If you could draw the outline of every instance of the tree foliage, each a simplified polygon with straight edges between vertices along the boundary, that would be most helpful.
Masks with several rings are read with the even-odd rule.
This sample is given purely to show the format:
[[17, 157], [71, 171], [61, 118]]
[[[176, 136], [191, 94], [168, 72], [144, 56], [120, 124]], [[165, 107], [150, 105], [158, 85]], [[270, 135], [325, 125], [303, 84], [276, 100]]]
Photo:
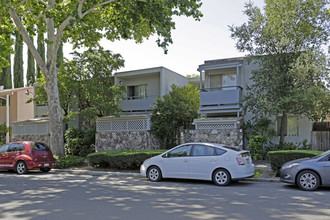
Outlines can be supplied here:
[[4, 67], [1, 73], [1, 68], [0, 71], [0, 85], [3, 85], [5, 89], [10, 89], [12, 88], [12, 84], [11, 67], [11, 54], [7, 55], [6, 59], [9, 64], [9, 66]]
[[[99, 45], [99, 41], [104, 38], [111, 41], [122, 39], [133, 39], [137, 42], [141, 42], [146, 38], [152, 35], [158, 35], [157, 44], [166, 51], [169, 44], [172, 43], [171, 30], [175, 28], [175, 24], [173, 21], [173, 16], [190, 16], [197, 20], [202, 16], [199, 10], [201, 4], [201, 0], [97, 0], [90, 1], [83, 0], [0, 0], [0, 18], [5, 19], [8, 23], [0, 22], [8, 28], [14, 25], [22, 36], [24, 41], [33, 55], [45, 78], [46, 82], [46, 89], [49, 106], [49, 114], [50, 144], [54, 153], [60, 156], [64, 155], [64, 149], [62, 119], [57, 81], [57, 72], [56, 64], [58, 48], [62, 42], [68, 42], [72, 44], [74, 48], [87, 47], [87, 48]], [[45, 63], [30, 39], [29, 34], [34, 36], [37, 29], [39, 33], [47, 33], [47, 39], [45, 39], [47, 46], [47, 63]]]
[[[28, 59], [26, 79], [27, 81], [27, 85], [32, 85], [34, 84], [36, 79], [35, 78], [35, 62], [31, 52], [28, 49]], [[33, 36], [32, 39], [30, 40], [33, 40]]]
[[14, 70], [13, 74], [14, 82], [14, 88], [17, 88], [24, 87], [23, 67], [23, 44], [21, 35], [17, 32], [16, 33], [15, 51], [14, 62]]
[[198, 86], [190, 84], [186, 86], [181, 88], [173, 84], [170, 92], [162, 97], [157, 98], [154, 105], [152, 109], [152, 115], [151, 119], [152, 123], [152, 132], [160, 138], [161, 142], [166, 148], [170, 148], [175, 146], [179, 142], [180, 132], [184, 129], [188, 129], [194, 119], [198, 118], [199, 100], [199, 91]]
[[248, 22], [238, 27], [231, 26], [232, 37], [237, 40], [236, 46], [239, 51], [247, 51], [250, 53], [248, 61], [254, 62], [258, 65], [258, 69], [252, 71], [252, 85], [248, 86], [244, 102], [245, 110], [252, 112], [255, 117], [277, 116], [282, 115], [280, 134], [280, 145], [284, 140], [284, 120], [288, 114], [304, 115], [311, 119], [319, 119], [325, 116], [330, 111], [330, 104], [329, 89], [326, 87], [329, 82], [329, 58], [322, 49], [322, 46], [327, 44], [329, 39], [330, 16], [326, 4], [326, 0], [289, 0], [285, 1], [273, 0], [266, 0], [265, 3], [264, 11], [250, 3], [246, 4], [244, 13], [248, 16]]
[[[105, 50], [101, 47], [97, 48], [90, 48], [82, 53], [76, 52], [72, 52], [73, 60], [64, 60], [59, 70], [58, 76], [59, 94], [61, 106], [63, 110], [66, 121], [69, 121], [74, 115], [78, 114], [80, 118], [79, 122], [84, 122], [81, 126], [87, 125], [88, 128], [97, 116], [98, 117], [113, 115], [118, 115], [120, 111], [120, 107], [116, 102], [117, 99], [122, 96], [125, 88], [114, 85], [113, 74], [114, 72], [124, 65], [124, 61], [119, 54], [115, 54], [108, 50]], [[47, 95], [45, 89], [46, 84], [44, 76], [37, 81], [40, 86], [37, 91], [35, 101], [43, 103], [43, 102], [47, 102]]]

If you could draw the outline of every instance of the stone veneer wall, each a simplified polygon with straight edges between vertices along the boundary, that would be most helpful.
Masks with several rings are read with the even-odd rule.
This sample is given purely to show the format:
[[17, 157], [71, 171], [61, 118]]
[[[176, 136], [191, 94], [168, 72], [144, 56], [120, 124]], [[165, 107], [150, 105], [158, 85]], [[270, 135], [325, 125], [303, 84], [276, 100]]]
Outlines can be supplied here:
[[101, 132], [97, 132], [96, 135], [95, 146], [96, 144], [96, 152], [110, 150], [136, 150], [155, 149], [159, 149], [160, 145], [156, 137], [148, 131], [103, 131]]
[[182, 138], [184, 143], [193, 142], [201, 142], [216, 143], [225, 144], [225, 145], [237, 147], [237, 146], [241, 149], [243, 149], [243, 136], [241, 132], [240, 133], [240, 129], [236, 128], [237, 129], [222, 129], [194, 130], [185, 130], [182, 135], [183, 135]]
[[47, 144], [49, 147], [50, 143], [50, 136], [49, 134], [45, 135], [22, 135], [12, 134], [11, 136], [11, 140], [12, 142], [19, 141], [30, 141], [41, 142]]

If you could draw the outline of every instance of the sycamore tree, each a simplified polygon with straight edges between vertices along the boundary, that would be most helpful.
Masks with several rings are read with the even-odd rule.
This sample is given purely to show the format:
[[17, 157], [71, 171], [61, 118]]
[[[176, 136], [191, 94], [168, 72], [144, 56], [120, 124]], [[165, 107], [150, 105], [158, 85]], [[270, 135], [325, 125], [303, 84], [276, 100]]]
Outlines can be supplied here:
[[[75, 48], [96, 46], [103, 37], [111, 41], [122, 39], [133, 39], [137, 42], [142, 42], [143, 39], [155, 34], [159, 36], [157, 41], [158, 45], [166, 50], [167, 46], [172, 43], [171, 30], [175, 28], [175, 24], [173, 21], [173, 16], [190, 16], [197, 20], [202, 16], [199, 10], [202, 0], [95, 0], [91, 1], [83, 0], [0, 0], [0, 18], [1, 25], [10, 26], [14, 26], [19, 32], [34, 57], [46, 80], [46, 89], [49, 107], [50, 144], [55, 154], [60, 156], [64, 155], [63, 126], [57, 81], [57, 71], [56, 62], [58, 49], [61, 43], [68, 42]], [[45, 40], [47, 51], [45, 62], [42, 58], [28, 35], [35, 36], [36, 32], [48, 34]], [[8, 23], [1, 21], [5, 19]]]
[[[105, 116], [114, 115], [118, 116], [121, 111], [120, 107], [117, 103], [118, 98], [122, 97], [125, 90], [124, 86], [115, 86], [114, 84], [113, 73], [124, 66], [124, 61], [120, 54], [116, 54], [108, 50], [104, 50], [101, 46], [97, 48], [90, 48], [81, 53], [75, 51], [72, 54], [74, 59], [70, 60], [64, 59], [62, 64], [59, 69], [58, 76], [58, 83], [60, 103], [64, 114], [65, 121], [67, 122], [71, 120], [75, 115], [79, 116], [80, 127], [89, 127], [94, 124], [95, 126], [95, 118]], [[45, 89], [46, 82], [44, 76], [38, 79], [37, 83], [39, 87], [33, 100], [42, 103], [47, 102], [47, 95]]]
[[258, 118], [273, 116], [279, 116], [280, 127], [279, 131], [280, 137], [279, 143], [281, 146], [284, 142], [285, 119], [289, 114], [300, 115], [304, 115], [311, 119], [317, 120], [329, 113], [330, 108], [329, 89], [326, 87], [329, 82], [329, 56], [322, 50], [329, 41], [330, 28], [330, 18], [326, 0], [266, 0], [264, 10], [262, 10], [251, 3], [246, 4], [244, 14], [248, 15], [248, 22], [240, 26], [231, 26], [232, 37], [237, 40], [236, 46], [239, 51], [244, 52], [249, 52], [249, 61], [254, 62], [258, 65], [258, 69], [252, 71], [252, 84], [248, 86], [244, 102], [245, 110], [252, 112], [255, 117]]
[[180, 134], [183, 129], [188, 129], [192, 123], [194, 119], [198, 118], [199, 100], [199, 85], [193, 84], [189, 84], [186, 86], [181, 88], [173, 84], [170, 92], [162, 97], [158, 97], [155, 102], [154, 106], [152, 108], [152, 114], [151, 118], [152, 124], [151, 132], [158, 136], [162, 143], [166, 148], [170, 148], [175, 146], [177, 144], [180, 137]]

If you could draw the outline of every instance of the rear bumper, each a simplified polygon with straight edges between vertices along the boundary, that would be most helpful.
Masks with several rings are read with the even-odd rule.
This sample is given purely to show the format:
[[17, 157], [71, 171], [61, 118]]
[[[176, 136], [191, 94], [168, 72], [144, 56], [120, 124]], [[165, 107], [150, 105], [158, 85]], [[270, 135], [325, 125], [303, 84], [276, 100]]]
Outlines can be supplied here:
[[237, 171], [232, 173], [232, 179], [235, 180], [240, 180], [246, 178], [253, 177], [255, 173], [255, 168], [254, 164], [252, 164], [248, 166], [243, 166], [239, 167], [239, 169]]
[[32, 161], [30, 162], [28, 162], [27, 165], [28, 169], [32, 169], [45, 168], [52, 168], [56, 166], [56, 161], [51, 161], [37, 162], [37, 163]]

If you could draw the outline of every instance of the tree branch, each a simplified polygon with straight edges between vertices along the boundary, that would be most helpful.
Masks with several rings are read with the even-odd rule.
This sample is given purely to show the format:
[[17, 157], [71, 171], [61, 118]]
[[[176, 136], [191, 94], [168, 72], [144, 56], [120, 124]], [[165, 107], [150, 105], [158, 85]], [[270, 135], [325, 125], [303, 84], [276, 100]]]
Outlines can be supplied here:
[[[95, 8], [111, 3], [115, 1], [118, 1], [116, 0], [109, 0], [96, 5], [95, 5], [83, 13], [82, 14], [82, 9], [83, 5], [85, 2], [85, 0], [80, 0], [79, 2], [78, 11], [78, 15], [80, 19], [81, 19], [87, 15], [88, 13], [92, 12]], [[146, 2], [146, 0], [135, 0], [137, 1]]]
[[9, 9], [9, 13], [15, 24], [24, 41], [27, 45], [29, 49], [36, 61], [42, 71], [44, 75], [47, 74], [47, 70], [46, 66], [37, 50], [34, 45], [26, 30], [22, 24], [22, 23], [16, 12], [15, 12], [13, 8], [9, 3], [8, 5]]

